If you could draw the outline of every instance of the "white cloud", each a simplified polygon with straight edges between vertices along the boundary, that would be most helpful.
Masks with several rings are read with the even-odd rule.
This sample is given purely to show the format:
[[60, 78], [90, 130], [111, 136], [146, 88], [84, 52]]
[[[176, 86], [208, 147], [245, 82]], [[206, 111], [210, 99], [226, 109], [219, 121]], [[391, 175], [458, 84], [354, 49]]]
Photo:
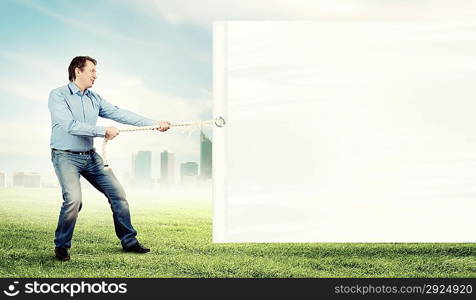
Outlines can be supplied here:
[[199, 62], [205, 63], [209, 63], [209, 56], [205, 53], [201, 52], [196, 49], [178, 48], [170, 46], [162, 42], [159, 38], [155, 39], [141, 39], [134, 36], [126, 35], [117, 30], [113, 27], [106, 26], [95, 22], [84, 22], [75, 16], [76, 11], [73, 11], [73, 15], [69, 16], [65, 14], [66, 12], [59, 13], [35, 1], [23, 0], [19, 0], [19, 3], [24, 5], [24, 6], [37, 11], [46, 16], [57, 20], [66, 25], [82, 31], [88, 34], [91, 34], [104, 39], [110, 40], [112, 39], [120, 41], [126, 44], [130, 44], [131, 43], [139, 45], [143, 47], [153, 47], [165, 52], [177, 52], [194, 59]]
[[44, 120], [36, 121], [22, 120], [20, 117], [18, 122], [8, 121], [4, 121], [0, 122], [0, 126], [5, 130], [0, 131], [0, 140], [2, 141], [2, 145], [0, 149], [0, 155], [5, 156], [27, 156], [31, 157], [38, 156], [43, 157], [49, 153], [49, 140], [50, 132], [49, 115], [45, 118], [41, 118]]
[[217, 0], [194, 1], [190, 0], [175, 0], [171, 1], [157, 0], [155, 2], [159, 13], [171, 23], [189, 23], [209, 26], [211, 21], [218, 20], [261, 20], [292, 19], [296, 20], [309, 19], [316, 19], [320, 20], [342, 18], [349, 18], [357, 20], [365, 20], [400, 19], [404, 20], [415, 19], [475, 18], [476, 14], [476, 2], [470, 0], [454, 1], [440, 0], [426, 1], [422, 0], [416, 1], [393, 1], [359, 0], [336, 1], [330, 0], [260, 0], [256, 1], [232, 0], [223, 1]]
[[42, 5], [36, 1], [20, 0], [19, 2], [25, 6], [35, 10], [47, 16], [58, 20], [67, 25], [74, 27], [78, 29], [83, 30], [89, 34], [93, 34], [101, 37], [118, 39], [125, 42], [129, 42], [137, 43], [145, 45], [150, 45], [155, 44], [152, 42], [138, 39], [122, 34], [118, 31], [110, 30], [106, 27], [102, 27], [95, 24], [88, 23], [84, 22], [79, 18], [72, 18], [68, 16], [63, 13], [59, 13], [46, 7]]
[[0, 77], [0, 89], [8, 94], [15, 96], [22, 99], [26, 99], [30, 101], [41, 101], [41, 100], [45, 101], [44, 95], [47, 95], [47, 91], [44, 86], [40, 86], [33, 83], [25, 84], [25, 82], [20, 82], [3, 77]]
[[19, 53], [0, 51], [0, 59], [6, 60], [9, 65], [8, 71], [4, 72], [0, 76], [0, 89], [9, 94], [18, 98], [36, 102], [41, 102], [46, 104], [48, 95], [50, 91], [54, 86], [58, 86], [63, 82], [67, 75], [66, 67], [56, 62], [46, 60], [41, 57], [24, 53]]

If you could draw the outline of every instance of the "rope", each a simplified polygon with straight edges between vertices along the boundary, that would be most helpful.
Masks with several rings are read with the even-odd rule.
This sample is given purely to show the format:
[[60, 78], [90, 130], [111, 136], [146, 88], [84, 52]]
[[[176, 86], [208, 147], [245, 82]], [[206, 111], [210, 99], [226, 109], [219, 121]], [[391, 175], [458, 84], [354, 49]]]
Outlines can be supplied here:
[[[200, 130], [204, 127], [213, 127], [214, 124], [218, 127], [222, 127], [225, 125], [225, 121], [223, 117], [219, 117], [217, 118], [205, 121], [186, 122], [182, 122], [174, 123], [170, 124], [170, 128], [175, 127], [182, 127], [184, 128], [183, 132], [189, 134], [189, 137], [195, 130]], [[158, 126], [145, 126], [143, 127], [135, 127], [119, 128], [118, 131], [121, 132], [134, 132], [152, 130], [158, 130]], [[102, 156], [105, 169], [110, 167], [109, 166], [107, 155], [107, 145], [108, 141], [105, 137], [103, 141], [102, 152]]]

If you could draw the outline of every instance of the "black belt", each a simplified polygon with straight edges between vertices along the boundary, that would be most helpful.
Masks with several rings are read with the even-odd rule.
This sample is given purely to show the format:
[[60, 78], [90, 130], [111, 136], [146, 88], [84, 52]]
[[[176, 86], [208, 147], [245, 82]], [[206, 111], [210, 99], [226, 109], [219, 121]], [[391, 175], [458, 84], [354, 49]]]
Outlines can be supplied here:
[[87, 155], [91, 154], [95, 152], [95, 149], [94, 148], [90, 150], [82, 152], [73, 151], [69, 150], [63, 150], [52, 148], [52, 150], [57, 151], [65, 152], [74, 154]]

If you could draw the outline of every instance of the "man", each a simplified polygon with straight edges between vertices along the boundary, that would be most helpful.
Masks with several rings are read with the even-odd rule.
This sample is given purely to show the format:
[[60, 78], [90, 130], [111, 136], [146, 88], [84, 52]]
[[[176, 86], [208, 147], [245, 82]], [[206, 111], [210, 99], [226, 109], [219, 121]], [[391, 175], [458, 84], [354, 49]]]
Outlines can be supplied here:
[[108, 127], [96, 126], [98, 116], [114, 120], [121, 123], [137, 126], [152, 126], [156, 125], [158, 130], [163, 132], [170, 128], [170, 124], [167, 120], [158, 122], [120, 108], [109, 103], [96, 93], [90, 90], [97, 78], [96, 71], [96, 60], [87, 56], [78, 56], [73, 59], [68, 68], [70, 84], [52, 90], [49, 96], [48, 106], [51, 114], [52, 133], [51, 138], [51, 159], [62, 190], [63, 201], [55, 234], [55, 255], [59, 260], [66, 261], [70, 259], [69, 250], [77, 217], [82, 205], [80, 181], [80, 175], [90, 182], [93, 186], [107, 197], [112, 211], [116, 235], [120, 239], [123, 249], [129, 252], [146, 253], [150, 250], [139, 243], [136, 237], [137, 233], [132, 226], [128, 204], [124, 190], [112, 172], [104, 169], [102, 158], [98, 155], [93, 147], [93, 137], [115, 138], [119, 133], [115, 127]]

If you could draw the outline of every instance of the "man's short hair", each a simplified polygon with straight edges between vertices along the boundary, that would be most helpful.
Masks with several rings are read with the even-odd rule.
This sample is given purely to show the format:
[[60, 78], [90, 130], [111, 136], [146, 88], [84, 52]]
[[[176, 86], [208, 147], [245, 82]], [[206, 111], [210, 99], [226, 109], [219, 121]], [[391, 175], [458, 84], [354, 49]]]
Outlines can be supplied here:
[[75, 72], [75, 68], [80, 68], [78, 69], [83, 70], [84, 66], [85, 66], [87, 61], [91, 61], [94, 65], [98, 64], [96, 60], [88, 56], [78, 56], [73, 58], [68, 68], [69, 76], [69, 80], [73, 82], [76, 78]]

